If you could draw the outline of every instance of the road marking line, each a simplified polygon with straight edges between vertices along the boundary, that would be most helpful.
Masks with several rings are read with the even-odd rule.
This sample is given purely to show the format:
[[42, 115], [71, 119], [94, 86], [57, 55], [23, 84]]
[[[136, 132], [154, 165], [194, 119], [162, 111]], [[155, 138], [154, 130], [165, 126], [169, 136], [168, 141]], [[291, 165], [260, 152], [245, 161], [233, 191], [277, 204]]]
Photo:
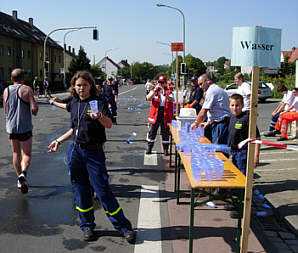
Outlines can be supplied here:
[[144, 153], [144, 165], [156, 166], [158, 165], [157, 154], [155, 151], [152, 151], [152, 154], [148, 155], [146, 154], [146, 150]]
[[288, 150], [286, 152], [284, 151], [279, 151], [273, 152], [275, 151], [271, 152], [264, 152], [262, 149], [260, 152], [260, 155], [270, 155], [274, 154], [272, 155], [277, 154], [284, 154], [289, 152], [289, 151], [293, 153], [291, 154], [296, 154], [291, 150], [292, 151]]
[[123, 92], [122, 92], [117, 95], [121, 95], [134, 90], [137, 89], [137, 86], [133, 88]]
[[297, 168], [282, 168], [280, 169], [254, 169], [254, 172], [265, 172], [280, 171], [286, 171], [293, 170], [297, 170]]
[[260, 159], [261, 162], [269, 162], [284, 161], [298, 161], [298, 158], [290, 158], [288, 159], [270, 159], [266, 160]]
[[137, 234], [137, 239], [134, 251], [134, 253], [162, 253], [161, 236], [161, 228], [160, 205], [159, 190], [159, 186], [152, 186], [142, 185], [141, 192], [141, 196], [140, 200], [138, 217]]

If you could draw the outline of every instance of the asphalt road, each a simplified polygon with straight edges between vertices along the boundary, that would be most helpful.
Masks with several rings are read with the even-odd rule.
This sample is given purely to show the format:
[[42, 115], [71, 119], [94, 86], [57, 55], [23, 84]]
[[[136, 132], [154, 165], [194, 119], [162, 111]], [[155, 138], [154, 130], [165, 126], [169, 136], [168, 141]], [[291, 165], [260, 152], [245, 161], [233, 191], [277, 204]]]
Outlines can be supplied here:
[[[78, 226], [79, 222], [74, 207], [72, 191], [65, 163], [65, 153], [68, 143], [63, 143], [61, 150], [56, 153], [47, 154], [47, 146], [50, 142], [69, 128], [69, 114], [61, 109], [55, 108], [46, 103], [44, 98], [38, 100], [39, 110], [38, 116], [33, 119], [34, 127], [33, 147], [31, 167], [28, 176], [30, 187], [28, 195], [23, 195], [18, 192], [16, 186], [16, 176], [12, 166], [10, 147], [5, 130], [5, 117], [1, 109], [0, 138], [1, 142], [0, 151], [0, 162], [1, 166], [0, 175], [0, 243], [1, 253], [13, 252], [18, 253], [28, 252], [33, 253], [42, 252], [47, 253], [60, 252], [134, 252], [134, 246], [128, 244], [113, 228], [106, 217], [100, 204], [95, 203], [98, 241], [89, 243], [82, 241], [82, 234]], [[144, 154], [149, 103], [144, 101], [145, 91], [142, 84], [128, 87], [120, 88], [119, 115], [118, 124], [107, 130], [108, 141], [105, 145], [107, 163], [112, 189], [127, 217], [131, 220], [133, 227], [137, 225], [141, 185], [158, 186], [160, 195], [164, 194], [164, 170], [161, 156], [158, 154], [158, 166], [150, 166], [144, 165]], [[165, 204], [161, 203], [162, 224], [167, 223], [168, 216]], [[154, 234], [155, 230], [147, 231], [143, 229], [140, 234]], [[159, 151], [161, 145], [157, 144], [154, 150]], [[161, 247], [170, 248], [166, 241]], [[126, 143], [128, 138], [134, 143]], [[165, 252], [172, 252], [168, 248]]]
[[[78, 219], [74, 207], [72, 191], [65, 163], [65, 152], [68, 144], [64, 142], [59, 152], [51, 154], [47, 153], [47, 146], [50, 142], [69, 128], [69, 114], [61, 109], [55, 108], [46, 103], [43, 99], [39, 99], [39, 115], [33, 119], [34, 126], [33, 153], [30, 171], [28, 175], [30, 189], [28, 195], [21, 195], [16, 188], [16, 176], [12, 166], [10, 148], [5, 129], [5, 119], [3, 111], [1, 111], [0, 139], [1, 143], [0, 150], [0, 243], [1, 253], [21, 253], [28, 252], [32, 253], [75, 252], [134, 252], [135, 248], [118, 235], [105, 216], [101, 206], [96, 201], [96, 231], [98, 238], [95, 242], [83, 242]], [[173, 193], [165, 191], [165, 177], [163, 164], [161, 156], [161, 146], [158, 141], [155, 146], [157, 165], [144, 165], [144, 152], [146, 145], [147, 122], [149, 103], [145, 101], [145, 91], [142, 84], [128, 87], [121, 87], [118, 106], [118, 124], [107, 130], [108, 141], [105, 145], [105, 149], [111, 186], [126, 216], [131, 220], [133, 227], [137, 227], [139, 217], [144, 219], [153, 211], [143, 208], [141, 214], [139, 210], [142, 193], [142, 201], [152, 197], [159, 199], [160, 217], [160, 227], [169, 228], [169, 221], [166, 198], [174, 198]], [[258, 125], [261, 132], [267, 129], [271, 116], [271, 112], [276, 105], [277, 101], [272, 100], [259, 105], [259, 112]], [[142, 238], [149, 238], [153, 242], [158, 242], [160, 236], [165, 237], [168, 229], [144, 228], [138, 230], [138, 244], [142, 245]], [[161, 240], [162, 252], [172, 252], [172, 245], [170, 240]], [[142, 192], [141, 186], [157, 187], [146, 192]], [[57, 96], [66, 96], [66, 92]]]

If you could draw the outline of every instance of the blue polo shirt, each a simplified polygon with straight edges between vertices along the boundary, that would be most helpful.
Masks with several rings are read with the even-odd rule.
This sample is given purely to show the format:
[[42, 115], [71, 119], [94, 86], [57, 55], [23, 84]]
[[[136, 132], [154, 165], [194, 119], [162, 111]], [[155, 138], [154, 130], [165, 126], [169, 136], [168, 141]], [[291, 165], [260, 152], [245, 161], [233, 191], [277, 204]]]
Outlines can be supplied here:
[[192, 88], [189, 99], [190, 104], [194, 102], [195, 100], [199, 102], [194, 106], [195, 110], [196, 108], [197, 114], [199, 110], [200, 112], [201, 106], [199, 103], [201, 100], [203, 96], [203, 90], [198, 86], [193, 88]]
[[73, 98], [67, 105], [67, 109], [71, 114], [71, 128], [73, 128], [73, 139], [76, 143], [83, 144], [103, 144], [106, 140], [105, 128], [97, 119], [93, 119], [90, 117], [91, 113], [91, 109], [88, 101], [94, 100], [98, 100], [98, 110], [106, 116], [111, 118], [111, 114], [109, 108], [108, 110], [108, 105], [103, 95], [99, 95], [97, 96], [91, 96], [85, 100], [81, 100], [78, 98]]

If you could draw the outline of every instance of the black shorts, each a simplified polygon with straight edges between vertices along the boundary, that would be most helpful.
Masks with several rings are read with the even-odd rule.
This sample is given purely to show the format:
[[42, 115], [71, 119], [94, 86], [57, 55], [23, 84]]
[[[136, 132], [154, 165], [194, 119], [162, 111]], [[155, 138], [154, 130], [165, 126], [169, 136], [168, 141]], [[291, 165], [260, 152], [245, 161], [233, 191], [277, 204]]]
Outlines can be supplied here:
[[32, 131], [27, 131], [29, 132], [19, 134], [15, 133], [9, 134], [9, 139], [12, 140], [27, 141], [31, 136], [32, 138]]

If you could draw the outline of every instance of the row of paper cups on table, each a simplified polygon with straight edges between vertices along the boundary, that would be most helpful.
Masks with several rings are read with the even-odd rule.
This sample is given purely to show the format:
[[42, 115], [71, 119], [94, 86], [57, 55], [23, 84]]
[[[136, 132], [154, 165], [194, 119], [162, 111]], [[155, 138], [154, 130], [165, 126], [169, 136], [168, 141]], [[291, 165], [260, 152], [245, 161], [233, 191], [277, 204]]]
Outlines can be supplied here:
[[[219, 159], [215, 158], [215, 152], [220, 152], [229, 153], [231, 148], [221, 144], [200, 144], [199, 140], [204, 134], [204, 129], [200, 127], [196, 128], [192, 130], [190, 127], [190, 123], [186, 122], [178, 131], [178, 135], [180, 143], [175, 145], [177, 149], [184, 153], [184, 156], [191, 156], [191, 167], [194, 179], [198, 181], [202, 181], [202, 175], [205, 175], [207, 181], [211, 181], [222, 178], [224, 170], [224, 162]], [[172, 121], [172, 125], [174, 130], [177, 125], [175, 121]]]

